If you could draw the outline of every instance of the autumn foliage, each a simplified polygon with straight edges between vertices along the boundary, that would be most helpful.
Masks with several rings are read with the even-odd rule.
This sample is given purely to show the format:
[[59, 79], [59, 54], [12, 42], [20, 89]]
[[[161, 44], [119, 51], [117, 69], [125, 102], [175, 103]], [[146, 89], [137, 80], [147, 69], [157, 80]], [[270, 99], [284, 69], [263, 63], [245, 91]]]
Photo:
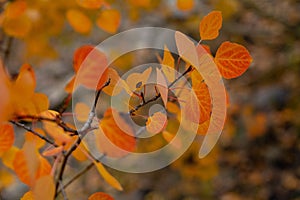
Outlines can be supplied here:
[[[121, 183], [101, 164], [101, 159], [95, 158], [90, 153], [82, 138], [88, 134], [95, 134], [97, 149], [106, 156], [120, 158], [131, 152], [136, 152], [140, 151], [137, 138], [131, 126], [117, 109], [110, 107], [100, 115], [96, 115], [96, 106], [102, 92], [109, 96], [116, 95], [124, 91], [132, 97], [132, 102], [129, 113], [132, 118], [140, 118], [149, 133], [153, 136], [160, 136], [164, 143], [171, 143], [176, 133], [174, 127], [180, 120], [182, 109], [173, 94], [177, 92], [181, 94], [183, 101], [190, 102], [185, 104], [184, 115], [192, 122], [198, 125], [198, 134], [205, 135], [209, 126], [213, 104], [211, 99], [210, 92], [205, 80], [197, 70], [191, 54], [182, 48], [194, 49], [197, 54], [196, 58], [206, 55], [213, 59], [222, 77], [226, 79], [231, 79], [241, 76], [250, 66], [252, 58], [248, 50], [242, 45], [227, 41], [221, 44], [213, 56], [208, 47], [201, 42], [216, 39], [222, 26], [222, 12], [214, 11], [202, 18], [199, 27], [200, 42], [196, 44], [190, 41], [182, 40], [179, 35], [175, 35], [179, 55], [174, 56], [165, 45], [162, 57], [157, 56], [162, 68], [154, 68], [150, 67], [141, 72], [132, 73], [124, 81], [120, 76], [118, 70], [108, 66], [106, 55], [92, 45], [85, 45], [79, 48], [74, 52], [73, 63], [74, 75], [66, 85], [65, 89], [66, 95], [62, 108], [54, 110], [49, 106], [49, 98], [44, 94], [36, 92], [37, 83], [33, 67], [29, 64], [22, 65], [17, 76], [10, 75], [1, 61], [0, 64], [0, 89], [1, 93], [0, 106], [0, 155], [2, 163], [14, 173], [20, 181], [29, 186], [29, 191], [25, 193], [22, 199], [52, 199], [61, 194], [68, 185], [64, 185], [66, 167], [71, 156], [79, 162], [90, 160], [91, 165], [94, 165], [105, 182], [117, 190], [123, 190]], [[58, 34], [63, 24], [59, 19], [64, 19], [75, 32], [86, 35], [91, 32], [94, 24], [103, 31], [112, 34], [117, 32], [121, 22], [121, 13], [104, 0], [78, 0], [73, 2], [65, 1], [58, 2], [60, 13], [47, 1], [43, 4], [29, 4], [24, 0], [16, 0], [8, 3], [3, 14], [3, 21], [1, 25], [5, 33], [10, 36], [23, 39], [28, 45], [29, 52], [33, 54], [37, 51], [31, 47], [38, 43], [44, 47], [51, 46], [48, 42], [43, 40], [44, 35], [38, 35], [36, 41], [32, 41], [29, 36], [35, 31], [36, 27], [41, 26], [45, 28], [45, 33], [40, 34], [53, 35]], [[72, 114], [79, 121], [85, 125], [83, 129], [77, 130], [74, 124], [66, 120], [65, 113], [73, 93], [80, 86], [90, 90], [96, 90], [95, 105], [91, 108], [82, 102], [77, 104]], [[161, 100], [161, 104], [167, 112], [157, 112], [147, 115], [142, 112], [143, 108], [156, 99]], [[193, 89], [196, 97], [192, 97], [183, 90], [174, 89], [173, 83], [186, 84], [174, 70], [182, 73]], [[176, 4], [180, 10], [187, 11], [193, 9], [194, 1], [182, 1], [178, 0]], [[15, 145], [15, 139], [20, 133], [14, 132], [14, 127], [20, 127], [24, 132], [24, 143], [20, 146]], [[89, 200], [114, 199], [109, 194], [98, 192], [90, 195]], [[132, 9], [139, 7], [147, 7], [147, 1], [140, 1], [140, 5], [133, 1], [128, 1]], [[157, 85], [146, 85], [147, 81], [152, 74], [156, 74]], [[46, 27], [46, 23], [38, 19], [44, 17], [45, 11], [50, 14], [44, 19], [54, 25]], [[200, 117], [193, 111], [194, 107], [199, 107]], [[181, 143], [177, 140], [172, 143], [180, 147]], [[34, 9], [37, 14], [30, 14]], [[92, 121], [96, 118], [96, 126]]]

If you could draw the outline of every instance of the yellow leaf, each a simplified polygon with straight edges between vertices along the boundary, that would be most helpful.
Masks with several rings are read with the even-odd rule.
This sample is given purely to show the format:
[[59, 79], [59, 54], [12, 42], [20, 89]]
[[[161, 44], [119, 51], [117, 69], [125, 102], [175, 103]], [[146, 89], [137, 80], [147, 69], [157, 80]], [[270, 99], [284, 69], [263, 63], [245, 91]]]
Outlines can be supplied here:
[[13, 146], [12, 147], [3, 154], [2, 154], [1, 158], [4, 165], [9, 168], [12, 169], [13, 169], [13, 162], [16, 155], [16, 153], [20, 150], [17, 147]]
[[164, 48], [164, 55], [161, 65], [162, 63], [162, 70], [167, 79], [169, 83], [173, 82], [175, 79], [175, 71], [174, 67], [175, 67], [174, 63], [174, 59], [172, 55], [166, 45]]
[[113, 177], [104, 167], [100, 162], [98, 162], [94, 161], [94, 165], [95, 164], [98, 171], [107, 183], [116, 189], [120, 191], [124, 190], [123, 189], [121, 185], [118, 180]]
[[183, 11], [187, 11], [191, 10], [194, 6], [194, 0], [177, 0], [177, 7], [178, 9]]
[[84, 8], [89, 9], [98, 9], [103, 5], [104, 1], [105, 0], [76, 0], [78, 4], [79, 5]]
[[20, 200], [34, 200], [33, 192], [31, 191], [27, 191], [29, 192], [26, 192]]
[[165, 78], [161, 71], [157, 67], [156, 69], [157, 80], [156, 85], [157, 83], [156, 87], [158, 90], [160, 94], [164, 104], [166, 107], [168, 100], [168, 86]]
[[112, 9], [108, 9], [110, 10], [104, 10], [101, 12], [100, 13], [96, 21], [97, 26], [107, 32], [113, 34], [114, 32], [115, 34], [118, 29], [120, 25], [121, 19], [121, 15], [118, 10]]
[[32, 191], [34, 199], [39, 200], [37, 199], [49, 200], [53, 200], [55, 193], [55, 185], [53, 179], [54, 178], [50, 175], [45, 175], [47, 176], [43, 176], [37, 179], [34, 186], [33, 187]]
[[75, 115], [78, 121], [85, 122], [88, 118], [90, 110], [90, 108], [84, 103], [80, 102], [76, 104], [75, 107]]
[[23, 38], [26, 36], [27, 36], [31, 29], [32, 25], [30, 20], [25, 16], [20, 16], [22, 17], [12, 18], [5, 18], [3, 22], [3, 29], [6, 34], [17, 38]]

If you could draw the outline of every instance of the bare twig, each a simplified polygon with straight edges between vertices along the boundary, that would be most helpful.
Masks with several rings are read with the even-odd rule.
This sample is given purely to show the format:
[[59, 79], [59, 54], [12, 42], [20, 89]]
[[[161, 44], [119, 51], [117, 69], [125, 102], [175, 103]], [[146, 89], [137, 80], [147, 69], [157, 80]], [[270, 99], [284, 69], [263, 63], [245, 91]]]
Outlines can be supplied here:
[[96, 93], [94, 103], [89, 114], [89, 118], [88, 119], [81, 129], [78, 132], [78, 136], [79, 136], [69, 149], [64, 156], [60, 169], [58, 173], [58, 179], [57, 177], [56, 188], [55, 196], [56, 198], [59, 193], [58, 192], [59, 183], [63, 181], [63, 176], [67, 162], [71, 154], [75, 151], [82, 141], [82, 139], [86, 134], [86, 133], [90, 131], [92, 122], [96, 114], [95, 112], [98, 100], [100, 96], [102, 90], [110, 84], [110, 78]]
[[26, 130], [30, 132], [36, 136], [40, 138], [50, 144], [54, 146], [54, 147], [58, 147], [59, 146], [52, 141], [46, 137], [33, 130], [31, 127], [29, 127], [22, 123], [16, 121], [10, 120], [11, 123]]
[[[132, 115], [142, 107], [150, 103], [155, 101], [161, 97], [161, 95], [159, 92], [157, 95], [150, 99], [146, 101], [144, 101], [140, 104], [138, 105], [134, 108], [129, 111], [129, 114]], [[185, 72], [183, 73], [178, 77], [171, 83], [168, 85], [168, 89], [169, 89], [178, 81], [188, 73], [192, 71], [194, 67], [190, 66], [185, 70]]]

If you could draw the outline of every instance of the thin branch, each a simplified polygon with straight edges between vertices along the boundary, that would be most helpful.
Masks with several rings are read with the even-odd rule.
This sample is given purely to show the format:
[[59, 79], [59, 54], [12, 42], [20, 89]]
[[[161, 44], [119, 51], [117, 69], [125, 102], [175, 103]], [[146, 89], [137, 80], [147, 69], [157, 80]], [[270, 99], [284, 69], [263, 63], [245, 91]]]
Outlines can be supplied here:
[[36, 136], [40, 138], [50, 144], [54, 146], [54, 147], [58, 147], [58, 145], [57, 144], [46, 137], [42, 135], [35, 131], [31, 128], [22, 123], [16, 121], [10, 120], [11, 123], [26, 130], [30, 132]]
[[79, 136], [69, 149], [64, 156], [58, 175], [58, 178], [56, 184], [56, 189], [55, 196], [56, 198], [59, 193], [58, 192], [59, 183], [62, 182], [63, 178], [63, 176], [67, 162], [71, 154], [75, 151], [82, 141], [82, 139], [86, 134], [86, 133], [90, 131], [92, 122], [96, 114], [95, 112], [98, 100], [100, 96], [102, 90], [110, 84], [110, 79], [108, 79], [108, 80], [96, 93], [94, 103], [89, 114], [89, 118], [88, 119], [84, 125], [78, 132], [78, 136]]
[[24, 120], [28, 119], [40, 121], [46, 121], [50, 122], [55, 123], [59, 126], [66, 132], [74, 133], [72, 134], [74, 135], [78, 135], [78, 131], [77, 130], [70, 127], [63, 121], [62, 120], [60, 116], [56, 116], [55, 118], [50, 118], [38, 116], [32, 115], [25, 115], [23, 116], [17, 116], [16, 119], [19, 120]]
[[64, 187], [61, 180], [60, 182], [59, 180], [60, 189], [63, 196], [63, 198], [64, 200], [68, 200], [67, 194], [65, 192]]
[[[129, 111], [129, 114], [132, 115], [142, 107], [150, 103], [155, 101], [161, 97], [161, 95], [159, 92], [157, 95], [150, 99], [146, 101], [144, 101], [140, 104], [138, 105], [134, 108]], [[183, 73], [178, 77], [171, 83], [168, 85], [168, 89], [169, 89], [177, 82], [188, 73], [192, 71], [193, 69], [193, 67], [191, 66], [189, 66], [184, 73]]]

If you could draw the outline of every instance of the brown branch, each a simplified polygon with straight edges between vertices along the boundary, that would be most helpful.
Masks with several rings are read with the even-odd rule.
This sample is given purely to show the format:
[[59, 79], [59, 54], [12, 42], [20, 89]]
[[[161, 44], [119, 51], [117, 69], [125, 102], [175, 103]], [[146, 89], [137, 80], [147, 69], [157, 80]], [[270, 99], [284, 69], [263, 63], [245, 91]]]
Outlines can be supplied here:
[[22, 123], [16, 121], [10, 120], [11, 123], [26, 130], [30, 132], [34, 135], [45, 141], [50, 144], [54, 146], [54, 147], [58, 147], [58, 145], [57, 144], [46, 137], [42, 135], [35, 131], [31, 128]]
[[97, 103], [100, 96], [102, 90], [110, 84], [110, 79], [108, 79], [108, 80], [96, 93], [94, 103], [89, 114], [89, 118], [88, 119], [81, 129], [78, 132], [78, 136], [79, 136], [66, 153], [63, 158], [63, 160], [59, 171], [57, 180], [56, 185], [55, 196], [56, 198], [59, 193], [58, 191], [59, 185], [59, 183], [63, 181], [63, 176], [67, 162], [71, 154], [75, 151], [82, 141], [82, 138], [90, 131], [92, 122], [96, 114], [95, 110], [96, 110]]
[[[142, 107], [150, 103], [155, 101], [161, 97], [161, 95], [159, 92], [157, 95], [150, 99], [146, 101], [142, 101], [142, 103], [138, 105], [134, 108], [129, 111], [129, 114], [132, 115]], [[169, 89], [177, 82], [188, 73], [192, 71], [194, 67], [190, 66], [185, 70], [185, 72], [183, 73], [173, 81], [173, 82], [168, 85], [168, 89]]]

